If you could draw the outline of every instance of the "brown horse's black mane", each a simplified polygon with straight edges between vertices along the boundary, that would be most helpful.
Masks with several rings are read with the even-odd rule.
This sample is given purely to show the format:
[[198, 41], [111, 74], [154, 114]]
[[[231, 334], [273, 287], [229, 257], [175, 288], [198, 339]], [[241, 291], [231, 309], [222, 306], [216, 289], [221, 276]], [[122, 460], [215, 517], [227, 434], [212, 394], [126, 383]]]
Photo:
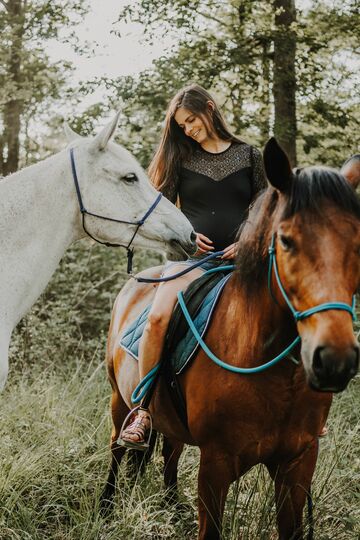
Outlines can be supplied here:
[[353, 189], [343, 176], [336, 170], [323, 167], [308, 167], [303, 169], [297, 169], [295, 173], [291, 192], [284, 210], [283, 219], [291, 217], [297, 213], [306, 211], [312, 214], [320, 214], [324, 200], [333, 203], [344, 212], [349, 213], [360, 219], [360, 203], [359, 198]]
[[[310, 217], [320, 217], [324, 202], [329, 202], [346, 213], [354, 216], [360, 220], [360, 201], [358, 196], [350, 185], [340, 173], [333, 169], [322, 167], [309, 167], [302, 169], [297, 169], [294, 174], [291, 188], [285, 200], [280, 219], [287, 219], [297, 214], [306, 213]], [[270, 185], [258, 198], [250, 209], [247, 220], [243, 223], [238, 232], [239, 246], [236, 262], [236, 269], [240, 277], [242, 284], [251, 289], [256, 288], [267, 274], [267, 260], [273, 220], [279, 199], [279, 192]]]

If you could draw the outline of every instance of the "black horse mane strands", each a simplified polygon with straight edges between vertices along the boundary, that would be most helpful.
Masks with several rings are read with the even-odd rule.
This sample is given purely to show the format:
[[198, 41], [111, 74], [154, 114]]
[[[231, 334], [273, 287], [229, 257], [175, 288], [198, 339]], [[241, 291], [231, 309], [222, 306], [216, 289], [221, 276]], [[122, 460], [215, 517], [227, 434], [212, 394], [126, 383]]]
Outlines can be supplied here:
[[291, 217], [297, 213], [307, 212], [308, 216], [321, 214], [322, 204], [326, 201], [332, 203], [337, 207], [354, 216], [360, 219], [360, 201], [355, 191], [343, 176], [339, 172], [334, 169], [323, 167], [308, 167], [301, 169], [297, 169], [295, 173], [291, 191], [282, 215], [282, 219], [286, 219]]
[[[295, 171], [291, 188], [282, 211], [281, 220], [290, 218], [298, 213], [306, 213], [308, 219], [315, 218], [321, 216], [324, 202], [329, 202], [360, 220], [360, 202], [359, 197], [344, 177], [336, 170], [323, 167], [309, 167]], [[237, 238], [239, 246], [236, 258], [236, 271], [243, 286], [250, 290], [255, 290], [267, 275], [268, 267], [268, 252], [275, 213], [279, 199], [279, 192], [271, 186], [261, 194], [250, 208], [247, 220], [240, 227]]]
[[247, 218], [240, 227], [237, 237], [239, 245], [236, 257], [236, 271], [242, 284], [250, 289], [256, 288], [260, 282], [266, 268], [266, 261], [268, 254], [269, 240], [271, 232], [273, 215], [276, 208], [279, 197], [278, 191], [269, 186], [255, 201], [249, 209], [249, 213]]

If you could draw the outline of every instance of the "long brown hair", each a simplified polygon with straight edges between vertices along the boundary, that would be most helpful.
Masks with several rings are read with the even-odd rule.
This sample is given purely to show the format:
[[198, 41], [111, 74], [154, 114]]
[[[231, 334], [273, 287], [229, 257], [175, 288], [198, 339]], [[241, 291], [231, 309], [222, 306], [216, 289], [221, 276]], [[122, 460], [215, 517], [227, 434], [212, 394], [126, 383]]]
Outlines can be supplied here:
[[[185, 87], [178, 92], [171, 101], [168, 107], [165, 118], [165, 124], [160, 142], [158, 148], [150, 165], [148, 171], [150, 179], [157, 189], [166, 193], [170, 193], [174, 191], [178, 179], [182, 161], [194, 151], [200, 144], [184, 134], [183, 129], [179, 127], [174, 117], [177, 110], [182, 106], [190, 111], [195, 115], [201, 117], [208, 131], [210, 138], [213, 133], [221, 139], [227, 141], [235, 141], [241, 143], [242, 141], [234, 136], [228, 129], [221, 113], [213, 97], [203, 88], [195, 83]], [[209, 101], [213, 103], [213, 108], [208, 107]]]

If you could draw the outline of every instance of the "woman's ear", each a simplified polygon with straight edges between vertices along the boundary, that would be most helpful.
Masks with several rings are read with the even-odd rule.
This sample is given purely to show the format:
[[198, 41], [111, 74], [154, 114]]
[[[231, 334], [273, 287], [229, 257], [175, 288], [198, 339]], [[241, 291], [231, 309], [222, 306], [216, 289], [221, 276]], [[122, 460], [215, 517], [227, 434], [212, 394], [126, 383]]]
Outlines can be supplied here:
[[214, 102], [213, 102], [209, 100], [208, 102], [207, 100], [207, 106], [210, 112], [213, 112], [215, 110], [215, 106]]
[[350, 183], [355, 191], [360, 182], [360, 154], [356, 154], [349, 158], [343, 165], [340, 172], [346, 179]]

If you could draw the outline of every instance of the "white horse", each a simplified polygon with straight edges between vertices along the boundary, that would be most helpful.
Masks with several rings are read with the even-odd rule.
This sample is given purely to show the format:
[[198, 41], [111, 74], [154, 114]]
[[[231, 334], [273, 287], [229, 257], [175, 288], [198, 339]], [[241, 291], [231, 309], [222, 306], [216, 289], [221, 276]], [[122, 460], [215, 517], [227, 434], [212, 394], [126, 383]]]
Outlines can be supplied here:
[[82, 221], [83, 215], [88, 233], [100, 241], [128, 245], [134, 235], [132, 246], [167, 250], [168, 255], [173, 259], [183, 259], [195, 249], [193, 228], [183, 214], [164, 197], [154, 205], [159, 195], [140, 166], [126, 149], [110, 141], [117, 126], [119, 114], [94, 138], [82, 138], [70, 129], [66, 130], [73, 149], [81, 197], [85, 207], [89, 212], [119, 220], [136, 222], [151, 210], [141, 227], [81, 214], [72, 172], [69, 148], [45, 160], [0, 180], [0, 391], [6, 382], [8, 370], [8, 348], [12, 330], [37, 299], [49, 281], [65, 251], [71, 243], [86, 236]]

